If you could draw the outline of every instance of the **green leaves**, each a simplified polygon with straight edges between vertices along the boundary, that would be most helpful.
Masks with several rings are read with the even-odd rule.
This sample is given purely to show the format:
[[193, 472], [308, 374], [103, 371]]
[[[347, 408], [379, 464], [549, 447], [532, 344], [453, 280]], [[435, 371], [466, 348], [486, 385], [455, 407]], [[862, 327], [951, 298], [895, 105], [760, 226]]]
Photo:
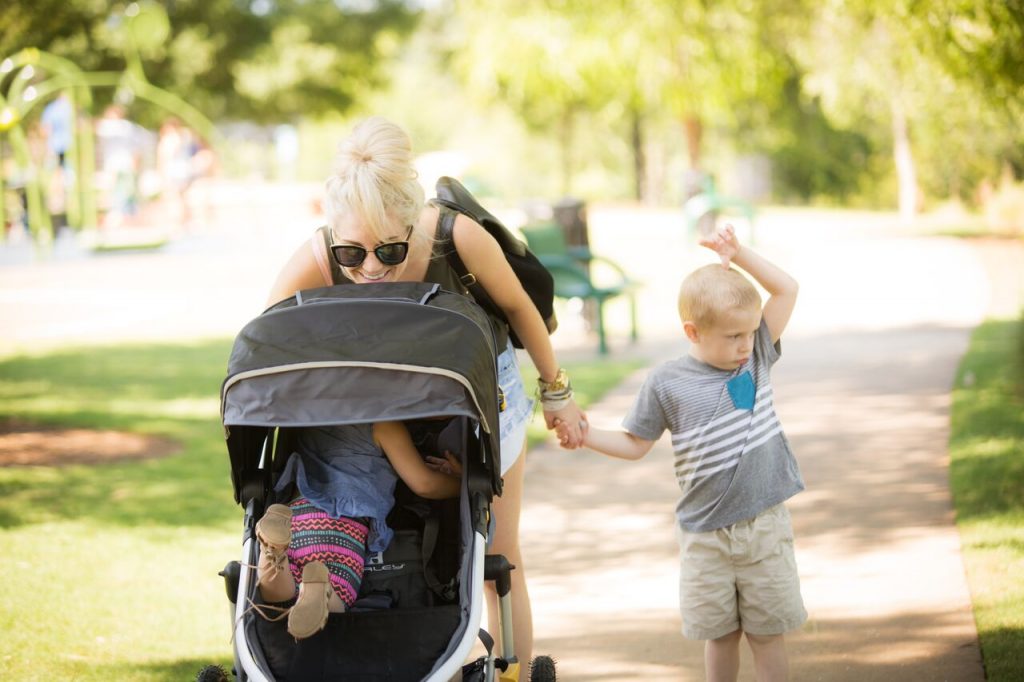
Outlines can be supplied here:
[[[280, 0], [270, 3], [240, 3], [233, 0], [183, 0], [172, 3], [139, 2], [122, 5], [86, 0], [41, 0], [37, 2], [6, 3], [0, 11], [0, 59], [26, 47], [37, 47], [68, 59], [87, 70], [122, 71], [138, 54], [147, 81], [183, 97], [212, 118], [245, 118], [258, 121], [279, 121], [347, 109], [365, 89], [379, 82], [380, 69], [395, 52], [395, 44], [415, 27], [418, 14], [399, 0], [347, 3]], [[163, 114], [145, 111], [132, 113], [142, 122], [157, 123]], [[96, 98], [101, 106], [113, 95], [105, 91]]]

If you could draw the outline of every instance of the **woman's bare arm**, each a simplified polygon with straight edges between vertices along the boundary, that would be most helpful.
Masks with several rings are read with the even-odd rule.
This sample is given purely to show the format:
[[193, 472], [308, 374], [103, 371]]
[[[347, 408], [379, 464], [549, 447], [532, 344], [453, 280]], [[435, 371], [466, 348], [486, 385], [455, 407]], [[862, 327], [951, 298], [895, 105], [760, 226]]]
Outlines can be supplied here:
[[[325, 282], [316, 261], [310, 241], [306, 241], [296, 250], [283, 267], [271, 288], [267, 301], [267, 307], [292, 296], [299, 290], [328, 286], [331, 282]], [[313, 239], [320, 238], [314, 234]]]
[[[472, 272], [497, 305], [505, 312], [506, 317], [527, 351], [541, 379], [550, 382], [556, 378], [559, 366], [547, 329], [536, 307], [523, 288], [496, 241], [485, 229], [467, 217], [460, 215], [456, 220], [453, 235], [455, 245], [468, 271]], [[563, 446], [578, 447], [582, 442], [582, 432], [579, 426], [584, 414], [573, 401], [565, 407], [556, 411], [545, 411], [544, 416], [549, 429], [553, 428], [556, 418], [569, 425], [564, 432]]]

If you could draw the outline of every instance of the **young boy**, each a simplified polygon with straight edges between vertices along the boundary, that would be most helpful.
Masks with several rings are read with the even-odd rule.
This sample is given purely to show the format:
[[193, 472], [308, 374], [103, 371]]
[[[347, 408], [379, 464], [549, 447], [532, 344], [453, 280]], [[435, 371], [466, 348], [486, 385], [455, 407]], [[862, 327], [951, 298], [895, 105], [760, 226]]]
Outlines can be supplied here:
[[[675, 511], [681, 552], [680, 599], [684, 636], [704, 640], [707, 680], [736, 682], [739, 668], [739, 643], [744, 632], [752, 649], [757, 681], [786, 680], [789, 673], [783, 635], [806, 621], [795, 561], [790, 515], [782, 503], [804, 488], [798, 467], [773, 408], [769, 369], [780, 358], [779, 340], [794, 308], [799, 285], [788, 274], [739, 243], [730, 225], [700, 243], [718, 253], [722, 263], [701, 267], [685, 278], [679, 293], [679, 312], [685, 334], [691, 343], [689, 355], [660, 365], [649, 374], [623, 424], [625, 430], [586, 429], [584, 444], [600, 453], [626, 459], [643, 458], [666, 429], [671, 430], [675, 475], [683, 493]], [[769, 293], [762, 310], [759, 292], [730, 263], [741, 267]]]

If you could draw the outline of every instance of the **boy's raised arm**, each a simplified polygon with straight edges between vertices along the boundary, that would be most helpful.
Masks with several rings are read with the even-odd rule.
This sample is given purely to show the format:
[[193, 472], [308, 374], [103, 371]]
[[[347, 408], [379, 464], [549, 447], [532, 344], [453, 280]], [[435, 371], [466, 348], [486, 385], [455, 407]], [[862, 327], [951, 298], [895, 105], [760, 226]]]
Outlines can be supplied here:
[[797, 298], [799, 287], [797, 281], [780, 268], [748, 247], [740, 246], [732, 225], [727, 225], [717, 231], [711, 239], [701, 239], [700, 244], [718, 253], [725, 268], [731, 263], [741, 268], [757, 281], [768, 293], [769, 297], [763, 308], [763, 316], [773, 342], [780, 338], [791, 317]]

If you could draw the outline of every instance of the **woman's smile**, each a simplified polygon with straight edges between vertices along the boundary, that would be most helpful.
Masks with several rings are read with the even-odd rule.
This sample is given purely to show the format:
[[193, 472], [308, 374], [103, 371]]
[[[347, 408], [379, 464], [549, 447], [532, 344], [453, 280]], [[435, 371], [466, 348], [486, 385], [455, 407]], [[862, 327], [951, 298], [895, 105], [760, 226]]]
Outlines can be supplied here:
[[378, 282], [385, 279], [393, 272], [390, 268], [380, 273], [376, 273], [372, 274], [362, 270], [357, 271], [357, 274], [363, 279], [369, 282]]

